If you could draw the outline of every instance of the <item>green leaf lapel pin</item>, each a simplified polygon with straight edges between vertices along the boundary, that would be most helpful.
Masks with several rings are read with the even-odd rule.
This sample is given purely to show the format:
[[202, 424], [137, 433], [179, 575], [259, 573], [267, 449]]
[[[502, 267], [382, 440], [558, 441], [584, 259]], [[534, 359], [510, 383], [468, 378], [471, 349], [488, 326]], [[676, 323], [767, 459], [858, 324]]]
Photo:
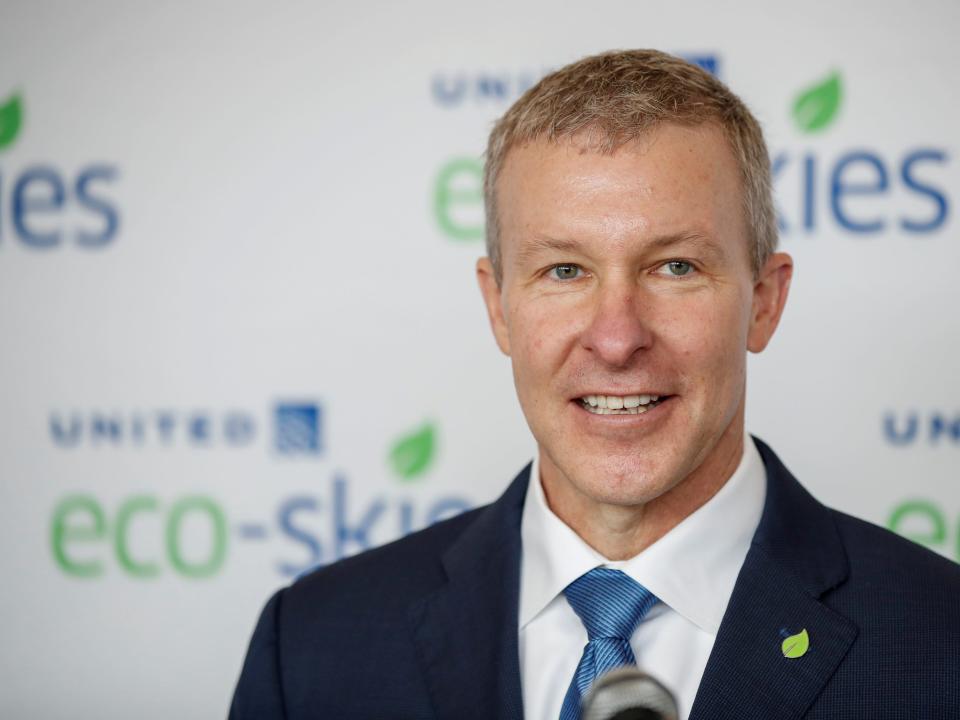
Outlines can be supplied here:
[[787, 637], [782, 641], [781, 648], [784, 657], [791, 659], [802, 657], [809, 650], [809, 637], [805, 628], [801, 632]]

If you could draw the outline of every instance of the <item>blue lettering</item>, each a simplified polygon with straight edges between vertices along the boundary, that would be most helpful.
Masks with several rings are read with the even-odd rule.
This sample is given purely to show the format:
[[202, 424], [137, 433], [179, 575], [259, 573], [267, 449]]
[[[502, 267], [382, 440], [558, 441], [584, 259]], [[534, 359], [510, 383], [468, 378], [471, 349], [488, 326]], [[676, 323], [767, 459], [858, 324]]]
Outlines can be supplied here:
[[[65, 190], [61, 178], [53, 169], [45, 167], [37, 167], [28, 170], [22, 174], [15, 184], [13, 192], [13, 224], [20, 239], [29, 246], [41, 249], [51, 248], [59, 244], [62, 236], [58, 230], [43, 232], [29, 226], [27, 221], [30, 214], [48, 214], [52, 211], [57, 212], [63, 207], [65, 199]], [[31, 186], [47, 189], [46, 196], [38, 196], [30, 192]]]
[[161, 441], [165, 444], [169, 445], [173, 439], [173, 433], [176, 422], [175, 415], [171, 412], [165, 411], [157, 412], [157, 428]]
[[79, 175], [75, 184], [75, 192], [79, 204], [96, 214], [100, 215], [103, 220], [103, 228], [98, 232], [79, 230], [76, 235], [77, 243], [82, 246], [93, 248], [108, 244], [117, 234], [119, 218], [116, 208], [104, 199], [90, 192], [90, 184], [99, 181], [112, 181], [116, 176], [116, 170], [108, 166], [92, 166]]
[[507, 98], [509, 93], [508, 81], [499, 77], [482, 75], [477, 78], [477, 93], [479, 97], [491, 97], [497, 100], [503, 100]]
[[298, 576], [322, 563], [322, 548], [317, 538], [306, 529], [297, 526], [294, 521], [294, 515], [303, 512], [314, 514], [318, 512], [319, 506], [315, 499], [305, 496], [291, 498], [282, 504], [279, 510], [279, 523], [282, 530], [287, 536], [305, 546], [309, 553], [309, 559], [304, 563], [297, 564], [284, 562], [277, 563], [278, 571], [286, 576]]
[[103, 439], [109, 440], [114, 444], [119, 444], [122, 439], [122, 422], [119, 418], [97, 415], [93, 415], [91, 419], [90, 436], [91, 442]]
[[351, 526], [347, 522], [347, 484], [342, 478], [336, 477], [334, 481], [334, 519], [335, 555], [337, 559], [346, 556], [349, 542], [355, 544], [357, 551], [368, 549], [371, 545], [369, 534], [371, 528], [383, 513], [386, 507], [384, 502], [379, 499], [373, 502], [368, 508], [359, 523]]
[[945, 434], [955, 442], [960, 442], [960, 416], [949, 419], [938, 413], [931, 416], [930, 427], [930, 439], [931, 443], [937, 443]]
[[65, 428], [63, 423], [59, 417], [55, 414], [51, 414], [50, 419], [50, 434], [55, 443], [64, 447], [75, 447], [79, 442], [82, 429], [82, 424], [81, 420], [77, 415], [73, 415], [70, 420], [68, 428]]
[[233, 412], [227, 414], [224, 421], [224, 430], [225, 436], [229, 444], [238, 446], [250, 444], [254, 436], [254, 421], [248, 416], [239, 412]]
[[413, 518], [414, 514], [414, 509], [412, 503], [408, 501], [403, 501], [400, 505], [400, 535], [405, 536], [415, 531]]
[[461, 76], [456, 78], [452, 87], [449, 84], [442, 76], [438, 75], [433, 77], [432, 88], [434, 96], [442, 105], [453, 106], [462, 102], [466, 87], [465, 79]]
[[255, 437], [255, 420], [250, 414], [239, 411], [225, 412], [222, 416], [206, 411], [197, 411], [181, 414], [173, 410], [160, 410], [147, 413], [137, 411], [130, 413], [94, 411], [88, 414], [78, 413], [50, 413], [48, 419], [49, 434], [53, 443], [65, 447], [76, 447], [85, 440], [99, 444], [110, 443], [117, 445], [124, 443], [134, 446], [156, 443], [168, 447], [177, 442], [188, 442], [194, 446], [209, 447], [216, 443], [223, 443], [236, 447], [249, 445]]
[[890, 443], [897, 445], [906, 445], [915, 441], [918, 429], [918, 420], [916, 412], [909, 414], [907, 418], [906, 428], [902, 430], [897, 428], [896, 418], [893, 412], [888, 412], [884, 418], [883, 426], [885, 435]]
[[901, 228], [910, 232], [932, 232], [944, 224], [948, 213], [948, 206], [946, 197], [944, 193], [929, 185], [921, 183], [914, 177], [913, 172], [914, 165], [923, 162], [931, 162], [944, 163], [947, 159], [945, 153], [935, 150], [919, 150], [910, 154], [904, 159], [901, 169], [901, 176], [905, 185], [919, 194], [928, 196], [933, 202], [936, 208], [934, 216], [927, 220], [916, 220], [908, 218], [901, 218], [900, 223]]
[[814, 155], [808, 154], [804, 159], [804, 228], [809, 231], [814, 229], [815, 225], [815, 175], [816, 167]]
[[[880, 155], [867, 149], [845, 153], [830, 167], [829, 200], [834, 219], [842, 229], [859, 234], [877, 233], [886, 229], [893, 219], [881, 212], [873, 215], [859, 215], [851, 208], [856, 196], [887, 196], [892, 188], [889, 166]], [[926, 148], [908, 152], [900, 166], [899, 175], [906, 190], [929, 201], [932, 209], [926, 215], [901, 217], [898, 222], [901, 229], [913, 233], [932, 232], [943, 226], [947, 220], [950, 211], [948, 195], [944, 189], [918, 177], [923, 170], [932, 166], [945, 164], [948, 160], [947, 152]], [[797, 226], [807, 233], [814, 232], [817, 227], [820, 202], [818, 169], [820, 160], [816, 154], [807, 153], [797, 158], [800, 201]], [[771, 177], [776, 186], [781, 186], [784, 176], [793, 172], [789, 169], [794, 160], [788, 152], [781, 152], [771, 158]], [[779, 231], [789, 233], [793, 225], [777, 203], [776, 212]]]
[[[781, 172], [788, 163], [789, 159], [785, 152], [774, 157], [771, 166], [771, 182], [775, 184]], [[789, 232], [789, 227], [779, 207], [776, 207], [776, 214], [778, 227], [781, 232]]]
[[202, 415], [196, 415], [191, 418], [188, 427], [188, 431], [191, 438], [198, 444], [208, 444], [210, 439], [209, 426], [209, 417]]
[[132, 441], [138, 445], [142, 445], [145, 439], [145, 430], [143, 418], [138, 415], [131, 418], [129, 426], [129, 433]]
[[[831, 204], [835, 218], [844, 228], [853, 232], [864, 233], [878, 232], [884, 228], [884, 221], [879, 218], [871, 220], [853, 220], [845, 213], [841, 202], [846, 195], [875, 195], [885, 193], [889, 186], [887, 171], [879, 157], [865, 151], [851, 152], [840, 159], [834, 167], [831, 184]], [[858, 165], [871, 170], [875, 173], [873, 182], [845, 183], [843, 177], [848, 168], [856, 168]]]

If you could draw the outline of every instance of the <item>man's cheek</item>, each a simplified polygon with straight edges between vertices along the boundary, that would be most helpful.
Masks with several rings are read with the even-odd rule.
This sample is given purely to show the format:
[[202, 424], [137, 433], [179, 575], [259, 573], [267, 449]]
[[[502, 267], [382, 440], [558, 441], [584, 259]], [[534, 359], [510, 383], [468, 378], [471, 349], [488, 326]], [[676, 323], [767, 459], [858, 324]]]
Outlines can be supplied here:
[[745, 328], [739, 317], [722, 307], [712, 306], [706, 307], [698, 306], [686, 314], [678, 315], [664, 326], [669, 329], [665, 332], [676, 347], [680, 348], [683, 355], [694, 359], [701, 358], [705, 364], [710, 364], [710, 359], [722, 356], [725, 360], [729, 355], [729, 349], [744, 344], [746, 335]]
[[525, 321], [518, 324], [518, 331], [515, 335], [514, 341], [528, 363], [534, 365], [549, 364], [549, 356], [554, 352], [553, 348], [558, 338], [558, 332], [550, 326], [550, 317], [533, 316], [524, 319]]

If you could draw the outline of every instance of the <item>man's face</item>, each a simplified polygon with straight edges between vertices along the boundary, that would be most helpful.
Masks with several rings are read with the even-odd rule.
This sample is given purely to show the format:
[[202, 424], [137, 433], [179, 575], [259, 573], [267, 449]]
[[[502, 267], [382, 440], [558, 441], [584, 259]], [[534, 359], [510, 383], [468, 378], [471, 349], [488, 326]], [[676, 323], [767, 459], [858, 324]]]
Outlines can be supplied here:
[[668, 124], [609, 156], [587, 150], [575, 139], [557, 143], [539, 142], [511, 150], [497, 182], [503, 279], [498, 288], [485, 258], [477, 268], [498, 344], [511, 357], [516, 388], [524, 414], [539, 445], [543, 484], [607, 504], [639, 505], [658, 497], [691, 475], [739, 459], [743, 429], [746, 350], [762, 350], [776, 326], [789, 281], [789, 259], [778, 254], [756, 281], [751, 270], [738, 166], [721, 131], [710, 123], [691, 128]]

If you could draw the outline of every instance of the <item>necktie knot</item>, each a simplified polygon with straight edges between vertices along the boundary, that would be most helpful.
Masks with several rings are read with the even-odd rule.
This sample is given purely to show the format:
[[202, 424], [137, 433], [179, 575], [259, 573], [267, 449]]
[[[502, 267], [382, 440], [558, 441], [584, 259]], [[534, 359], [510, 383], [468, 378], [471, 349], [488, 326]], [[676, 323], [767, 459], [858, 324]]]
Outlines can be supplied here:
[[569, 603], [586, 628], [589, 640], [564, 699], [559, 720], [580, 720], [580, 699], [599, 675], [615, 667], [635, 664], [636, 660], [630, 645], [630, 639], [640, 621], [658, 600], [652, 593], [621, 571], [607, 568], [595, 568], [568, 585], [563, 591]]
[[584, 624], [590, 641], [602, 638], [617, 638], [629, 641], [640, 621], [657, 601], [656, 596], [620, 570], [600, 567], [589, 571], [567, 586], [563, 591], [569, 603]]

